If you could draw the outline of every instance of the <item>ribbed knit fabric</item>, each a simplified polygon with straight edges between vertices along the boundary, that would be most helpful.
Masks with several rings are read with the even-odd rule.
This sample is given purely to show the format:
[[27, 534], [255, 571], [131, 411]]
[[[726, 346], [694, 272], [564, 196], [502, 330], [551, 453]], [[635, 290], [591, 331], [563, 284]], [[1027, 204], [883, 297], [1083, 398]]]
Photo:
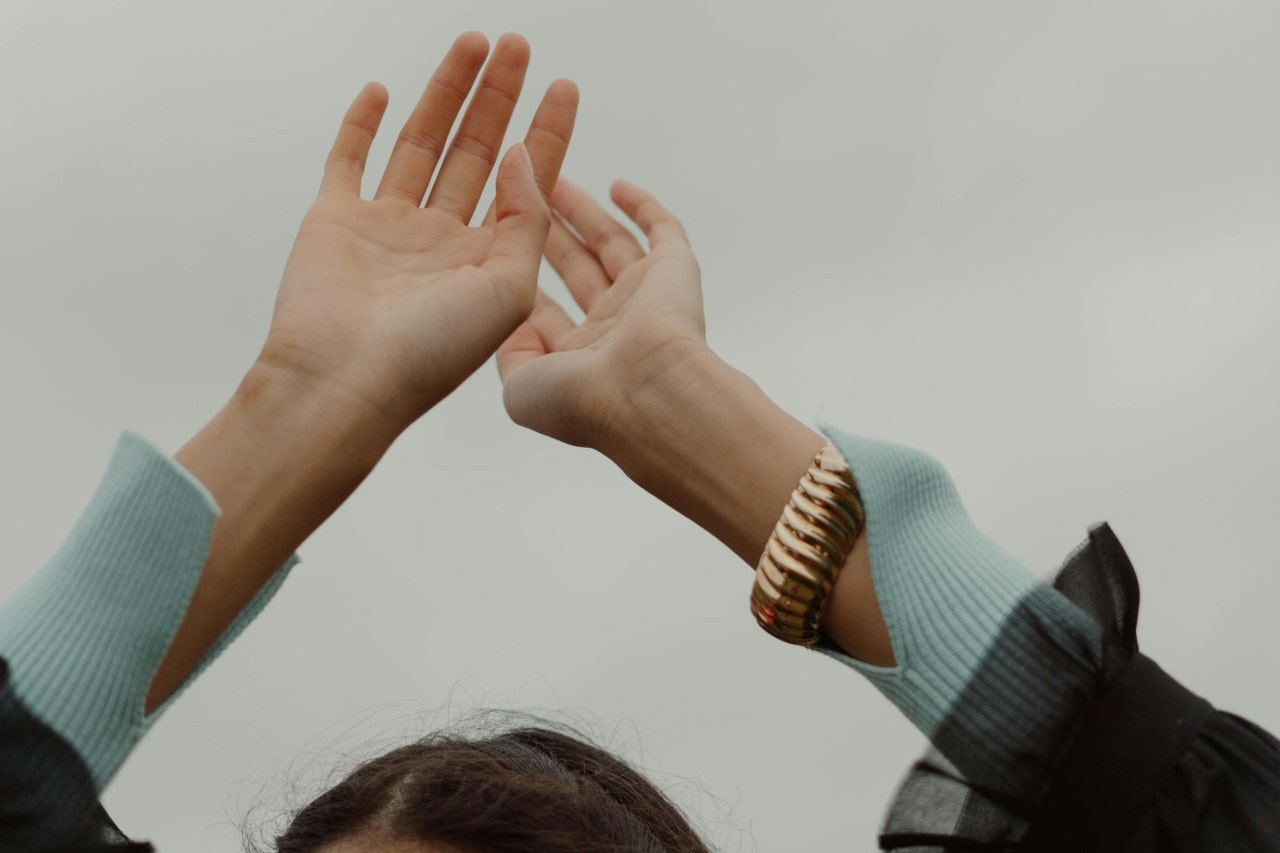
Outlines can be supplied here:
[[0, 654], [9, 661], [13, 690], [29, 710], [78, 750], [102, 790], [151, 724], [266, 605], [298, 558], [293, 555], [233, 622], [170, 699], [150, 715], [143, 715], [146, 692], [184, 616], [205, 561], [219, 509], [208, 491], [179, 464], [134, 433], [122, 434], [101, 484], [67, 540], [45, 567], [0, 607]]
[[[892, 669], [864, 664], [831, 647], [819, 650], [866, 675], [971, 780], [1024, 797], [1046, 786], [1054, 762], [1082, 702], [1081, 677], [1098, 670], [1101, 634], [1091, 619], [981, 534], [970, 522], [948, 473], [935, 459], [917, 450], [826, 430], [851, 464], [865, 503], [873, 579], [898, 662]], [[134, 434], [124, 434], [103, 482], [69, 538], [49, 564], [0, 609], [0, 652], [11, 664], [13, 689], [26, 706], [80, 751], [100, 788], [106, 785], [140, 737], [182, 689], [154, 714], [144, 718], [142, 710], [148, 686], [182, 618], [202, 569], [218, 510], [208, 491], [176, 463]], [[216, 643], [183, 688], [221, 651], [266, 604], [297, 559], [291, 558]]]
[[893, 646], [897, 665], [891, 668], [869, 665], [826, 646], [817, 650], [863, 673], [971, 780], [1017, 796], [1037, 796], [1047, 785], [1057, 755], [1073, 731], [1073, 719], [1089, 696], [1079, 688], [1100, 668], [1101, 631], [1089, 617], [980, 533], [969, 519], [950, 476], [937, 460], [918, 450], [823, 429], [849, 462], [864, 500], [872, 578]]

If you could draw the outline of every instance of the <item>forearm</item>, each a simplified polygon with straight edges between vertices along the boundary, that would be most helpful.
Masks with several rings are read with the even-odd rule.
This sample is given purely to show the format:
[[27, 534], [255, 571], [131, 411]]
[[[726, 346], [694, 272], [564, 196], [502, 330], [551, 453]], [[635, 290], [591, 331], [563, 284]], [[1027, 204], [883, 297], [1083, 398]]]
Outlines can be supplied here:
[[[208, 490], [173, 459], [137, 435], [122, 435], [94, 495], [60, 548], [45, 565], [0, 607], [0, 654], [10, 662], [13, 692], [28, 710], [73, 747], [91, 771], [96, 787], [104, 787], [157, 716], [144, 713], [146, 693], [158, 666], [171, 644], [203, 571], [219, 510]], [[183, 684], [232, 641], [279, 588], [294, 560], [288, 558], [275, 567], [256, 595], [204, 649]]]
[[[850, 464], [865, 503], [867, 525], [841, 571], [822, 613], [822, 632], [831, 642], [820, 650], [860, 670], [971, 778], [1013, 796], [1034, 797], [1047, 778], [1053, 759], [1083, 701], [1097, 661], [1097, 629], [1085, 615], [974, 528], [945, 469], [929, 455], [913, 449], [832, 432], [830, 436]], [[824, 439], [779, 410], [756, 385], [709, 353], [679, 360], [633, 397], [602, 447], [632, 479], [720, 539], [753, 566], [792, 491]]]
[[285, 369], [256, 363], [225, 407], [175, 455], [176, 460], [208, 489], [221, 511], [214, 528], [208, 558], [180, 627], [151, 684], [145, 707], [148, 714], [165, 701], [280, 565], [348, 497], [373, 468], [400, 431], [385, 420], [368, 416], [364, 402], [304, 379]]
[[[636, 482], [721, 540], [752, 566], [823, 440], [779, 409], [748, 378], [726, 366], [707, 349], [698, 266], [679, 220], [645, 190], [621, 180], [611, 188], [611, 199], [648, 237], [649, 251], [587, 194], [562, 181], [551, 200], [566, 224], [554, 229], [546, 255], [587, 317], [578, 325], [547, 301], [500, 356], [505, 404], [516, 422], [571, 443], [592, 445], [610, 457]], [[1006, 793], [1038, 791], [1096, 667], [1098, 630], [1081, 611], [1018, 564], [973, 526], [944, 467], [920, 450], [827, 431], [858, 483], [867, 521], [823, 605], [819, 650], [861, 671], [971, 778]]]
[[[790, 496], [824, 442], [823, 437], [779, 408], [751, 379], [706, 350], [697, 350], [680, 360], [630, 401], [624, 427], [605, 440], [603, 450], [638, 484], [712, 534], [754, 569]], [[892, 665], [893, 652], [872, 584], [866, 536], [859, 538], [839, 575], [822, 617], [823, 631], [853, 657], [878, 665]]]
[[283, 582], [296, 547], [346, 499], [377, 462], [404, 425], [358, 401], [281, 369], [259, 364], [252, 368], [227, 405], [172, 459], [136, 435], [123, 436], [94, 498], [57, 554], [0, 609], [0, 653], [11, 663], [14, 694], [43, 722], [74, 747], [89, 768], [98, 787], [104, 787], [156, 717], [155, 712], [238, 634]]

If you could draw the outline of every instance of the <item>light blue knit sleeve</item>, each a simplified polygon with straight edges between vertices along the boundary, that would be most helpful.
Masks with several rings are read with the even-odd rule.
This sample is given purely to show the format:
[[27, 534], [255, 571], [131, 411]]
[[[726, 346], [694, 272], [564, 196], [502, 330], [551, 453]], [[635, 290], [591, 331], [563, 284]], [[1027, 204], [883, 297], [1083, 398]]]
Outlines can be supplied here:
[[935, 458], [918, 450], [826, 429], [826, 434], [848, 460], [863, 498], [873, 583], [895, 653], [895, 667], [880, 667], [863, 663], [828, 645], [818, 650], [863, 674], [896, 705], [969, 780], [1014, 796], [1035, 799], [1049, 782], [1055, 763], [1093, 691], [1101, 660], [1101, 629], [1084, 612], [996, 545], [973, 525], [946, 470]]
[[26, 707], [79, 751], [101, 791], [155, 720], [266, 605], [298, 559], [292, 555], [231, 624], [170, 699], [148, 716], [143, 713], [148, 687], [183, 618], [204, 565], [219, 508], [203, 485], [174, 460], [134, 433], [121, 435], [101, 484], [66, 541], [49, 562], [0, 608], [0, 653], [10, 664], [13, 690]]

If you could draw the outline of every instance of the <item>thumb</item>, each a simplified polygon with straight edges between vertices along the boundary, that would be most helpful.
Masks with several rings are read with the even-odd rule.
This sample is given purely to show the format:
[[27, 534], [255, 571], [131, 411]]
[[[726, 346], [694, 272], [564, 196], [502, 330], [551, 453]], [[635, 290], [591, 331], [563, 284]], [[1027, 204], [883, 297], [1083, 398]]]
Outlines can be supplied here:
[[586, 368], [584, 354], [578, 350], [551, 353], [515, 364], [519, 355], [508, 354], [508, 364], [503, 386], [503, 403], [510, 417], [517, 424], [569, 444], [588, 447], [594, 436], [590, 420], [580, 410], [581, 387]]
[[515, 144], [501, 161], [496, 181], [495, 216], [495, 234], [481, 267], [492, 275], [498, 287], [507, 293], [522, 309], [522, 318], [533, 309], [539, 267], [550, 224], [550, 213], [535, 180], [532, 163], [524, 144]]

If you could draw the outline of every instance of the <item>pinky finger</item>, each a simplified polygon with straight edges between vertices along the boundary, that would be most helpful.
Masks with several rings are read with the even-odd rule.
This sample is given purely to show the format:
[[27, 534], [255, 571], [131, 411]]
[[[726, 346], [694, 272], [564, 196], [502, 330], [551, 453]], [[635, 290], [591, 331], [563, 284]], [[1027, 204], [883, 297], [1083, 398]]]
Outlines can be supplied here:
[[364, 86], [347, 111], [334, 144], [327, 158], [320, 192], [338, 192], [359, 194], [368, 153], [388, 104], [388, 92], [381, 83], [371, 82]]
[[651, 250], [665, 243], [676, 243], [688, 246], [688, 238], [680, 221], [657, 201], [653, 195], [639, 186], [623, 180], [618, 180], [611, 186], [611, 196], [615, 204], [633, 221], [642, 229], [648, 239]]

